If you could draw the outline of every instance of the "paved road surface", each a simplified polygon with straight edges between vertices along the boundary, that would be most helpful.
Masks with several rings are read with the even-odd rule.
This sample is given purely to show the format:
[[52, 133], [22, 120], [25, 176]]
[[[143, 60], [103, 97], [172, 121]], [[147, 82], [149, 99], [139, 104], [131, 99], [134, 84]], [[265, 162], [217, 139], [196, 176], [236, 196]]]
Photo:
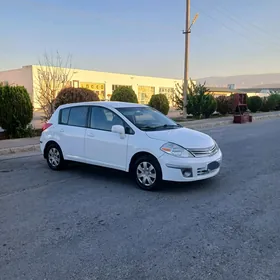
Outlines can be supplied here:
[[27, 279], [47, 279], [54, 280], [69, 279], [88, 280], [127, 279], [131, 280], [150, 279], [162, 279], [241, 280], [279, 279], [280, 271], [280, 150], [279, 146], [280, 132], [279, 119], [250, 124], [222, 127], [205, 131], [211, 135], [219, 142], [224, 154], [224, 166], [219, 176], [213, 180], [185, 185], [177, 184], [166, 184], [157, 192], [146, 192], [138, 189], [121, 173], [90, 167], [81, 166], [71, 167], [68, 171], [58, 172], [50, 171], [40, 156], [23, 157], [0, 161], [0, 280]]

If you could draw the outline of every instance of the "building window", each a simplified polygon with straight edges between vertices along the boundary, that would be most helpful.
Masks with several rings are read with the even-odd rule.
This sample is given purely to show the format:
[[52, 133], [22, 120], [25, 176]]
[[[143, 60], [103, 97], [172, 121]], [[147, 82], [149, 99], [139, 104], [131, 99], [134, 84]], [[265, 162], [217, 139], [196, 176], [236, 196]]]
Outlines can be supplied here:
[[75, 88], [79, 88], [79, 81], [77, 80], [73, 80], [73, 87]]
[[132, 88], [132, 86], [130, 85], [112, 85], [112, 91], [113, 91], [120, 87], [125, 87]]

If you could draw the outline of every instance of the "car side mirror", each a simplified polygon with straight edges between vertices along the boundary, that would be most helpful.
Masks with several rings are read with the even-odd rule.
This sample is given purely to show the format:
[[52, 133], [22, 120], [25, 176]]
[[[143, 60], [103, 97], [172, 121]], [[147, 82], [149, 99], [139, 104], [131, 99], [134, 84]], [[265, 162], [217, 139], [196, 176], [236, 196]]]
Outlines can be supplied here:
[[122, 139], [125, 138], [125, 128], [123, 126], [119, 125], [113, 125], [111, 131], [114, 133], [118, 133]]

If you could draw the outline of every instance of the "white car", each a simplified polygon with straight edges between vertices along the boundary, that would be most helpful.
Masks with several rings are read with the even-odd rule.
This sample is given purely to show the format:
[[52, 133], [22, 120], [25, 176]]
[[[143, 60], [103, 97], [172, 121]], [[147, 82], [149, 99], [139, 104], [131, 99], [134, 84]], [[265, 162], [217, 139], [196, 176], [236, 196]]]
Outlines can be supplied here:
[[215, 176], [219, 173], [222, 159], [222, 154], [216, 142], [209, 136], [203, 133], [183, 127], [149, 106], [120, 102], [100, 102], [74, 103], [60, 106], [54, 113], [51, 118], [44, 126], [40, 141], [41, 150], [50, 168], [54, 170], [58, 170], [64, 167], [66, 161], [73, 161], [121, 170], [132, 174], [140, 188], [147, 190], [153, 190], [162, 180], [178, 182], [187, 182], [205, 179]]

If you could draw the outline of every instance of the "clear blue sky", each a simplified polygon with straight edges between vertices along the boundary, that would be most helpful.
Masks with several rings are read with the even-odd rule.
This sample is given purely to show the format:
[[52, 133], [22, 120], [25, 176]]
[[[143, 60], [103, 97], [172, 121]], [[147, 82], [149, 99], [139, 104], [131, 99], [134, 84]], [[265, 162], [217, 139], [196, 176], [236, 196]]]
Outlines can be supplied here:
[[[184, 27], [185, 7], [185, 0], [67, 0], [2, 0], [1, 5], [1, 11], [0, 24], [1, 28], [0, 61], [0, 70], [20, 67], [24, 65], [37, 64], [40, 56], [46, 51], [50, 53], [58, 50], [65, 58], [70, 53], [73, 57], [73, 64], [75, 68], [91, 69], [102, 71], [126, 73], [177, 78], [182, 78], [183, 71], [184, 37], [181, 32]], [[190, 52], [190, 71], [192, 79], [210, 76], [280, 72], [280, 35], [279, 31], [280, 21], [279, 13], [280, 9], [280, 0], [262, 0], [192, 0], [192, 16], [199, 11], [199, 17], [192, 29]]]

